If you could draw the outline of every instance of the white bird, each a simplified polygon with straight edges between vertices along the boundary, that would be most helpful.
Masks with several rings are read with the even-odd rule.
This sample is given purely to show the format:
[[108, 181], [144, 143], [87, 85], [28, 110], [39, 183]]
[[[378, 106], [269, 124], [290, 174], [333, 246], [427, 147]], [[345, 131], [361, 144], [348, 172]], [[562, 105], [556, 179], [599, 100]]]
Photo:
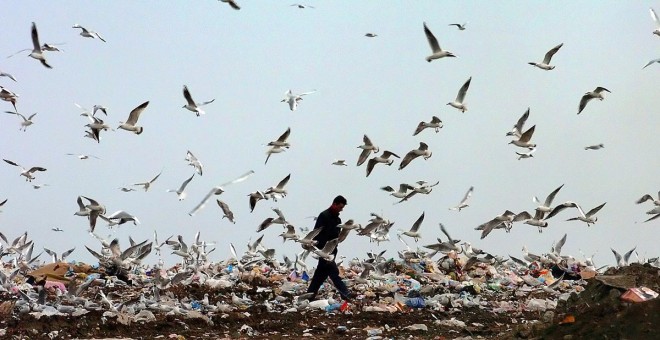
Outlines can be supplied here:
[[205, 113], [200, 107], [208, 104], [214, 102], [215, 99], [212, 99], [212, 100], [199, 103], [196, 103], [193, 99], [186, 85], [184, 85], [183, 88], [183, 95], [187, 102], [188, 103], [182, 107], [193, 112], [198, 116]]
[[441, 120], [436, 116], [432, 116], [432, 117], [431, 121], [427, 123], [428, 122], [420, 121], [413, 134], [413, 136], [415, 136], [425, 129], [428, 128], [433, 128], [437, 134], [439, 131], [439, 129], [443, 127], [443, 124]]
[[447, 105], [449, 105], [463, 112], [467, 111], [467, 107], [463, 102], [467, 91], [470, 85], [471, 81], [471, 76], [463, 85], [459, 90], [456, 99], [452, 102], [447, 103]]
[[[98, 216], [102, 215], [106, 213], [106, 209], [104, 205], [99, 204], [96, 200], [89, 198], [85, 196], [78, 196], [88, 200], [90, 203], [84, 206], [89, 212], [88, 214], [90, 227], [90, 232], [91, 230], [92, 234], [95, 228]], [[83, 216], [85, 215], [80, 215]]]
[[256, 203], [260, 200], [264, 199], [268, 199], [268, 197], [263, 194], [263, 193], [259, 191], [256, 191], [249, 194], [248, 193], [249, 200], [250, 212], [254, 212], [253, 211], [256, 206]]
[[285, 231], [278, 235], [278, 236], [282, 237], [283, 241], [283, 243], [288, 239], [295, 241], [299, 239], [299, 235], [296, 234], [295, 226], [288, 224], [284, 227], [286, 227], [286, 231]]
[[595, 98], [596, 98], [602, 101], [604, 99], [603, 92], [611, 92], [607, 89], [603, 87], [597, 87], [594, 91], [586, 92], [582, 97], [580, 101], [579, 106], [578, 115], [583, 111], [586, 106], [588, 102]]
[[531, 149], [536, 147], [537, 146], [535, 143], [531, 143], [530, 141], [532, 137], [535, 130], [535, 125], [534, 125], [526, 131], [520, 136], [518, 140], [513, 140], [509, 142], [509, 144], [513, 144], [516, 146]]
[[424, 219], [425, 215], [424, 211], [420, 216], [413, 224], [409, 231], [403, 231], [402, 234], [411, 237], [417, 242], [420, 237], [421, 239], [421, 234], [419, 233], [419, 229]]
[[[536, 207], [535, 210], [540, 211], [546, 213], [550, 212], [554, 209], [551, 206], [551, 205], [555, 197], [559, 191], [565, 185], [563, 184], [557, 188], [550, 193], [546, 198], [543, 204]], [[536, 203], [541, 204], [540, 200], [535, 196], [533, 196], [532, 200]]]
[[604, 144], [603, 143], [599, 143], [601, 144], [591, 145], [583, 148], [586, 150], [598, 150], [604, 148]]
[[530, 112], [530, 108], [528, 107], [524, 114], [521, 116], [513, 127], [511, 131], [506, 134], [506, 136], [512, 136], [519, 137], [522, 135], [522, 131], [525, 123], [529, 116]]
[[97, 32], [93, 31], [91, 31], [83, 27], [78, 24], [75, 24], [71, 27], [74, 28], [80, 28], [81, 30], [80, 35], [84, 37], [93, 38], [97, 38], [102, 41], [105, 42], [106, 42]]
[[569, 221], [578, 220], [587, 223], [587, 227], [588, 226], [597, 222], [597, 217], [593, 216], [594, 215], [600, 210], [601, 210], [606, 203], [606, 202], [590, 210], [585, 214], [581, 208], [576, 203], [575, 206], [578, 210], [580, 212], [580, 216], [574, 217], [566, 220]]
[[53, 231], [59, 232], [63, 232], [63, 229], [62, 229], [58, 227], [54, 227], [50, 229]]
[[53, 251], [49, 249], [44, 247], [44, 251], [49, 255], [52, 257], [52, 263], [56, 263], [65, 261], [66, 257], [72, 253], [75, 249], [75, 247], [62, 253], [58, 258], [58, 254]]
[[536, 147], [534, 147], [530, 149], [529, 150], [527, 153], [524, 153], [516, 151], [516, 153], [518, 156], [518, 160], [529, 158], [531, 158], [533, 157], [533, 153], [536, 151]]
[[202, 163], [198, 160], [198, 158], [193, 155], [191, 151], [188, 150], [186, 156], [185, 160], [188, 161], [189, 165], [194, 167], [197, 173], [201, 176], [203, 171], [203, 167]]
[[378, 153], [379, 151], [379, 147], [373, 144], [368, 136], [365, 134], [363, 137], [363, 144], [357, 147], [363, 150], [362, 151], [359, 157], [357, 162], [357, 166], [359, 166], [364, 163], [367, 159], [371, 152]]
[[548, 225], [547, 218], [544, 218], [545, 212], [540, 210], [536, 210], [533, 218], [526, 210], [514, 216], [512, 222], [524, 221], [524, 223], [529, 225], [536, 226], [538, 229], [539, 233], [542, 233], [542, 228], [546, 228]]
[[78, 207], [79, 205], [79, 209], [78, 211], [74, 213], [74, 215], [79, 216], [89, 216], [90, 214], [90, 209], [89, 209], [83, 204], [82, 200], [82, 196], [78, 196], [77, 201]]
[[68, 153], [65, 155], [75, 156], [79, 159], [81, 160], [85, 160], [91, 158], [99, 159], [100, 161], [100, 158], [96, 156], [89, 154], [78, 154]]
[[311, 91], [298, 94], [293, 94], [291, 90], [288, 90], [285, 94], [285, 98], [280, 101], [283, 102], [287, 102], [289, 106], [291, 111], [295, 111], [297, 108], [299, 100], [300, 102], [303, 98], [303, 96], [317, 92], [318, 91], [314, 90]]
[[162, 173], [162, 171], [149, 181], [145, 182], [135, 183], [131, 185], [136, 186], [143, 186], [145, 192], [148, 191], [151, 186], [159, 177]]
[[656, 27], [652, 33], [656, 35], [660, 36], [660, 21], [656, 13], [653, 9], [654, 8], [650, 8], [650, 13], [653, 20], [656, 26]]
[[366, 173], [366, 177], [368, 177], [373, 170], [375, 165], [379, 163], [385, 164], [389, 166], [393, 164], [394, 160], [389, 158], [391, 156], [398, 158], [400, 158], [400, 157], [392, 152], [386, 150], [385, 149], [380, 156], [376, 156], [370, 159], [367, 164]]
[[368, 37], [373, 38], [378, 36], [377, 34], [373, 33], [366, 33], [365, 36]]
[[313, 253], [327, 261], [333, 261], [335, 257], [333, 253], [338, 243], [339, 239], [337, 238], [327, 242], [323, 248], [324, 249], [319, 250], [318, 248], [314, 248]]
[[399, 190], [395, 192], [395, 189], [390, 186], [381, 187], [381, 190], [383, 190], [391, 193], [389, 194], [397, 198], [403, 198], [407, 196], [408, 192], [408, 190], [412, 190], [414, 188], [410, 185], [405, 183], [401, 183], [399, 186]]
[[187, 185], [188, 185], [195, 175], [195, 173], [193, 173], [193, 175], [187, 179], [182, 183], [178, 189], [169, 189], [165, 191], [168, 192], [175, 192], [177, 195], [179, 201], [183, 200], [187, 197], [187, 193], [184, 191]]
[[19, 128], [19, 132], [21, 130], [25, 132], [28, 126], [30, 126], [34, 123], [31, 119], [38, 113], [34, 113], [27, 118], [23, 115], [17, 112], [11, 111], [4, 111], [9, 114], [14, 114], [20, 117], [22, 120], [20, 124], [22, 126]]
[[223, 213], [223, 218], [227, 218], [231, 223], [235, 224], [234, 214], [233, 213], [230, 209], [228, 205], [224, 202], [218, 199], [216, 201], [218, 205], [221, 209]]
[[413, 160], [420, 156], [421, 156], [426, 160], [432, 156], [432, 151], [428, 150], [428, 146], [425, 142], [420, 142], [419, 147], [408, 152], [401, 161], [399, 166], [399, 170], [403, 169]]
[[343, 166], [347, 166], [347, 164], [346, 164], [344, 159], [338, 159], [331, 163], [332, 165]]
[[224, 192], [223, 186], [224, 187], [231, 184], [242, 182], [251, 176], [255, 172], [252, 170], [250, 170], [235, 179], [222, 184], [211, 189], [197, 206], [196, 206], [188, 213], [190, 216], [194, 216], [194, 214], [203, 208], [208, 200], [214, 195], [219, 195]]
[[635, 247], [626, 253], [625, 253], [623, 257], [617, 252], [613, 249], [611, 248], [612, 253], [614, 254], [617, 265], [617, 267], [624, 267], [628, 265], [630, 257], [635, 250], [637, 248]]
[[307, 246], [308, 247], [313, 246], [318, 242], [314, 239], [322, 230], [322, 228], [316, 228], [306, 234], [303, 238], [296, 240], [298, 242], [303, 246], [303, 248]]
[[483, 239], [493, 230], [497, 228], [504, 227], [507, 232], [509, 232], [511, 228], [513, 220], [516, 214], [509, 210], [506, 210], [504, 213], [495, 217], [491, 220], [478, 226], [475, 230], [482, 230], [481, 239]]
[[33, 44], [33, 49], [29, 56], [40, 61], [42, 65], [48, 68], [53, 68], [47, 62], [39, 41], [38, 33], [35, 22], [32, 22], [31, 32], [31, 36]]
[[224, 3], [226, 3], [232, 7], [232, 8], [236, 10], [240, 10], [240, 6], [233, 0], [218, 0]]
[[544, 70], [551, 70], [555, 68], [555, 66], [551, 65], [550, 66], [551, 59], [556, 52], [563, 46], [563, 43], [562, 43], [558, 45], [549, 50], [545, 55], [543, 60], [541, 63], [529, 62], [528, 64], [532, 65]]
[[431, 62], [433, 60], [442, 58], [447, 57], [456, 57], [452, 52], [444, 50], [441, 48], [436, 38], [427, 26], [425, 22], [423, 23], [425, 35], [433, 53], [425, 58], [427, 62]]
[[466, 22], [462, 24], [453, 23], [455, 24], [450, 24], [447, 26], [455, 26], [460, 30], [462, 31], [466, 29], [466, 26], [468, 22]]
[[143, 131], [143, 127], [136, 125], [140, 115], [148, 105], [150, 101], [146, 101], [131, 111], [128, 118], [126, 122], [120, 122], [121, 125], [117, 128], [133, 132], [136, 134], [141, 134]]
[[127, 222], [133, 222], [134, 225], [140, 224], [140, 222], [137, 217], [133, 215], [122, 210], [119, 210], [108, 216], [106, 218], [115, 224], [119, 225], [123, 224]]
[[468, 190], [459, 204], [453, 207], [449, 208], [449, 210], [455, 210], [462, 211], [460, 210], [469, 206], [468, 201], [471, 196], [473, 192], [473, 186], [471, 186]]
[[267, 189], [264, 191], [264, 195], [275, 194], [281, 195], [282, 196], [286, 196], [287, 192], [285, 188], [286, 185], [290, 179], [291, 174], [289, 174], [279, 182], [276, 186], [272, 186]]
[[36, 166], [27, 169], [20, 165], [12, 161], [5, 159], [3, 159], [5, 162], [11, 165], [19, 167], [22, 169], [20, 176], [22, 176], [26, 177], [26, 181], [32, 182], [31, 181], [36, 178], [32, 175], [37, 171], [46, 171], [47, 169], [42, 167]]

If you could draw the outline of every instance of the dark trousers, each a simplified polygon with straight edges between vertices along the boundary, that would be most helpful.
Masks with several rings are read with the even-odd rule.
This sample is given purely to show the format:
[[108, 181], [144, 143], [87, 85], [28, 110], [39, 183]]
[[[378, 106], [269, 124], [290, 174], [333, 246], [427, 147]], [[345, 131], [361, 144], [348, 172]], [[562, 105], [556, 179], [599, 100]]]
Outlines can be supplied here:
[[319, 261], [308, 288], [307, 292], [316, 295], [321, 286], [328, 277], [330, 278], [342, 297], [346, 300], [349, 296], [349, 291], [339, 275], [339, 270], [336, 263], [333, 261], [327, 261], [319, 257]]

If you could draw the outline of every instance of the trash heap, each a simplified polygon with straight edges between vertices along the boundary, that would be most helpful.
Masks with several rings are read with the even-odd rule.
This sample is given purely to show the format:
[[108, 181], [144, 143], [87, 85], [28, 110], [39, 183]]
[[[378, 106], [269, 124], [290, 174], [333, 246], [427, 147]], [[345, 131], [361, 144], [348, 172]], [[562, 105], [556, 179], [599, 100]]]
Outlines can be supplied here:
[[[0, 277], [0, 337], [56, 338], [113, 336], [150, 337], [161, 335], [188, 338], [208, 336], [271, 338], [287, 336], [397, 338], [402, 336], [464, 338], [528, 338], [556, 334], [589, 336], [594, 330], [594, 322], [614, 315], [655, 311], [649, 321], [632, 330], [623, 326], [628, 320], [620, 318], [601, 329], [617, 324], [620, 329], [644, 338], [644, 331], [657, 330], [660, 283], [658, 267], [635, 264], [596, 275], [594, 270], [578, 265], [535, 262], [520, 264], [510, 261], [474, 261], [453, 252], [437, 260], [418, 258], [402, 260], [375, 258], [365, 261], [353, 260], [340, 267], [340, 273], [356, 297], [350, 301], [341, 301], [332, 284], [326, 283], [313, 302], [303, 298], [311, 273], [299, 268], [289, 268], [261, 262], [247, 264], [234, 260], [194, 265], [178, 264], [170, 268], [136, 267], [129, 272], [119, 271], [106, 264], [93, 265], [62, 262], [38, 266], [34, 269], [17, 267], [5, 262]], [[133, 334], [133, 324], [140, 324], [141, 335]]]

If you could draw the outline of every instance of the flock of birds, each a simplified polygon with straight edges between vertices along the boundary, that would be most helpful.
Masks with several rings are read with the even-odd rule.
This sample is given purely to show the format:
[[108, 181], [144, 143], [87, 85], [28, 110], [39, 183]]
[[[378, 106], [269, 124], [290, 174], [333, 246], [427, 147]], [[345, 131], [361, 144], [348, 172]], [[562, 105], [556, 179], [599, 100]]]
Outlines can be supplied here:
[[[138, 217], [121, 209], [109, 214], [104, 204], [95, 198], [81, 195], [76, 198], [78, 209], [74, 214], [86, 218], [90, 234], [101, 242], [101, 251], [86, 247], [88, 251], [102, 263], [108, 263], [127, 270], [141, 263], [154, 249], [159, 255], [161, 247], [166, 245], [187, 264], [198, 263], [207, 259], [211, 243], [200, 240], [198, 232], [194, 241], [187, 244], [181, 235], [171, 236], [162, 242], [158, 241], [156, 231], [152, 241], [135, 242], [131, 239], [131, 246], [121, 252], [117, 239], [110, 241], [104, 239], [94, 232], [99, 218], [112, 227], [127, 223], [140, 224]], [[294, 227], [279, 208], [272, 208], [276, 216], [266, 218], [257, 228], [258, 234], [275, 224], [282, 225], [284, 230], [279, 236], [285, 241], [289, 240], [300, 244], [304, 250], [291, 263], [303, 264], [308, 255], [334, 261], [333, 250], [354, 230], [356, 234], [378, 243], [390, 240], [389, 233], [394, 222], [374, 212], [372, 218], [363, 226], [351, 219], [340, 225], [342, 231], [338, 239], [328, 242], [323, 249], [316, 248], [314, 238], [318, 231]], [[570, 208], [575, 209], [577, 215], [567, 220], [584, 222], [589, 227], [598, 221], [596, 214], [607, 204], [603, 203], [585, 212], [579, 203], [570, 200], [556, 205], [552, 204], [563, 184], [549, 194], [543, 202], [533, 197], [538, 206], [531, 212], [523, 211], [517, 213], [507, 210], [478, 226], [482, 239], [498, 228], [509, 232], [516, 221], [539, 228], [539, 232], [548, 227], [549, 219]], [[356, 164], [357, 168], [366, 162], [366, 177], [370, 176], [378, 164], [390, 166], [399, 158], [398, 170], [402, 170], [417, 158], [427, 160], [433, 156], [427, 143], [421, 142], [402, 157], [390, 150], [382, 150], [364, 133]], [[536, 125], [524, 129], [530, 113], [529, 107], [506, 135], [514, 138], [508, 143], [526, 151], [516, 151], [519, 160], [533, 157], [537, 146], [532, 140]], [[103, 120], [109, 115], [107, 107], [95, 104], [91, 111], [75, 103], [87, 120], [85, 136], [100, 144], [102, 138], [101, 133], [116, 130]], [[458, 252], [480, 261], [493, 261], [495, 256], [474, 250], [469, 243], [452, 239], [444, 226], [440, 223], [440, 228], [448, 240], [424, 246], [436, 253]], [[419, 181], [413, 184], [399, 183], [398, 188], [388, 185], [381, 188], [397, 199], [395, 205], [408, 201], [418, 194], [427, 196], [439, 182]], [[287, 196], [287, 184], [291, 178], [290, 173], [277, 183], [263, 190], [257, 190], [246, 195], [252, 213], [260, 200], [276, 201]], [[4, 235], [0, 234], [4, 242], [2, 255], [16, 254], [19, 261], [30, 263], [37, 258], [32, 256], [33, 243], [28, 241], [26, 232], [10, 244]], [[242, 257], [237, 254], [234, 245], [230, 244], [232, 253], [245, 264], [256, 260], [273, 261], [275, 249], [264, 247], [262, 234], [257, 241], [248, 245], [248, 249]], [[28, 55], [49, 69], [53, 68], [46, 58], [48, 53], [60, 51], [55, 44], [41, 44], [36, 24], [32, 22], [30, 32], [33, 47]], [[250, 170], [227, 182], [213, 187], [188, 214], [192, 216], [205, 207], [209, 200], [223, 193], [227, 186], [247, 180], [255, 172]], [[21, 118], [20, 129], [25, 132], [34, 122], [35, 113], [26, 117], [17, 108], [20, 96], [0, 85], [0, 99], [12, 104], [14, 111], [6, 111]], [[193, 174], [185, 179], [178, 188], [166, 190], [176, 193], [178, 200], [186, 199], [186, 187], [195, 177], [203, 175], [203, 163], [189, 150], [184, 159], [194, 170]], [[456, 57], [452, 52], [443, 49], [425, 21], [422, 27], [432, 53], [425, 58], [427, 62]], [[116, 128], [140, 135], [145, 129], [138, 124], [140, 116], [148, 109], [149, 101], [145, 101], [130, 111], [127, 119]], [[416, 243], [421, 237], [420, 229], [425, 216], [423, 212], [408, 230], [399, 229], [398, 238], [407, 248], [400, 257], [419, 256], [420, 250], [412, 251], [402, 236], [411, 237]], [[291, 131], [290, 127], [276, 139], [267, 143], [265, 165], [274, 154], [282, 153], [292, 147], [288, 141]], [[185, 109], [198, 116], [206, 114], [202, 107], [213, 103], [215, 99], [196, 102], [185, 84], [182, 91]], [[446, 104], [464, 114], [467, 110], [466, 99], [472, 79], [470, 76], [459, 89], [455, 99]], [[604, 100], [605, 87], [599, 86], [587, 92], [579, 99], [577, 114], [581, 114], [593, 99]], [[412, 136], [428, 131], [441, 132], [443, 121], [435, 115], [429, 121], [419, 121]], [[563, 43], [549, 49], [541, 62], [528, 62], [542, 71], [553, 71], [552, 58], [562, 49]], [[20, 174], [30, 183], [38, 173], [48, 170], [40, 166], [24, 166], [12, 160], [4, 159], [7, 164], [20, 168]], [[296, 94], [288, 89], [282, 101], [294, 112], [305, 96], [316, 93], [316, 89]], [[652, 202], [654, 207], [646, 213], [652, 216], [644, 222], [660, 218], [660, 191], [657, 198], [649, 194], [642, 196], [636, 203]], [[120, 188], [124, 192], [134, 191], [140, 186], [146, 193], [163, 172], [161, 171], [151, 179]], [[457, 205], [448, 208], [459, 212], [468, 206], [475, 187], [470, 187]], [[225, 218], [236, 224], [235, 215], [225, 201], [215, 199]], [[76, 24], [72, 28], [81, 29], [81, 37], [106, 41], [99, 33]], [[562, 259], [559, 253], [565, 238], [545, 257], [557, 262]], [[50, 249], [43, 249], [56, 261], [61, 261], [73, 252], [74, 248], [59, 255]], [[618, 266], [628, 262], [634, 249], [622, 256], [613, 250]], [[659, 27], [652, 33], [660, 36], [660, 24], [652, 8], [651, 15]], [[220, 0], [239, 11], [240, 7], [234, 0]], [[336, 166], [348, 166], [346, 159], [337, 159], [332, 164]], [[17, 77], [1, 71], [0, 75], [17, 83]], [[585, 146], [585, 150], [597, 150], [603, 148], [603, 144]], [[100, 158], [93, 155], [79, 155], [68, 153], [81, 159]], [[464, 24], [450, 24], [462, 32], [468, 25]], [[524, 249], [526, 259], [537, 259]], [[301, 9], [315, 7], [299, 4], [292, 4]], [[365, 33], [367, 38], [376, 38], [379, 34]], [[660, 60], [656, 59], [649, 62], [644, 68]], [[53, 227], [53, 231], [64, 231]]]

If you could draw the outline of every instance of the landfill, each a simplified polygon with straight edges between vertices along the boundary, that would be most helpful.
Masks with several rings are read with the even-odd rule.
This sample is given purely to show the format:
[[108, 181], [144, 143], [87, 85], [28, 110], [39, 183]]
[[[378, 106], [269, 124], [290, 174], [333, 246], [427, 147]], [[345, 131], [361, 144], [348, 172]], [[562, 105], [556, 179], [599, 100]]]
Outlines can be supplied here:
[[377, 339], [429, 338], [434, 339], [582, 338], [595, 337], [644, 339], [658, 334], [660, 271], [657, 259], [616, 267], [595, 269], [587, 262], [566, 258], [558, 262], [542, 258], [532, 261], [488, 255], [467, 256], [465, 251], [448, 251], [430, 254], [418, 252], [395, 258], [369, 253], [368, 258], [343, 261], [338, 267], [355, 298], [344, 301], [329, 281], [324, 284], [316, 299], [309, 301], [306, 289], [314, 268], [291, 262], [282, 263], [260, 254], [248, 254], [213, 263], [204, 258], [178, 263], [172, 266], [131, 264], [145, 244], [135, 244], [120, 254], [98, 263], [59, 262], [49, 263], [31, 258], [32, 247], [19, 245], [2, 252], [0, 299], [0, 339], [158, 339], [243, 338], [274, 339], [295, 337]]

